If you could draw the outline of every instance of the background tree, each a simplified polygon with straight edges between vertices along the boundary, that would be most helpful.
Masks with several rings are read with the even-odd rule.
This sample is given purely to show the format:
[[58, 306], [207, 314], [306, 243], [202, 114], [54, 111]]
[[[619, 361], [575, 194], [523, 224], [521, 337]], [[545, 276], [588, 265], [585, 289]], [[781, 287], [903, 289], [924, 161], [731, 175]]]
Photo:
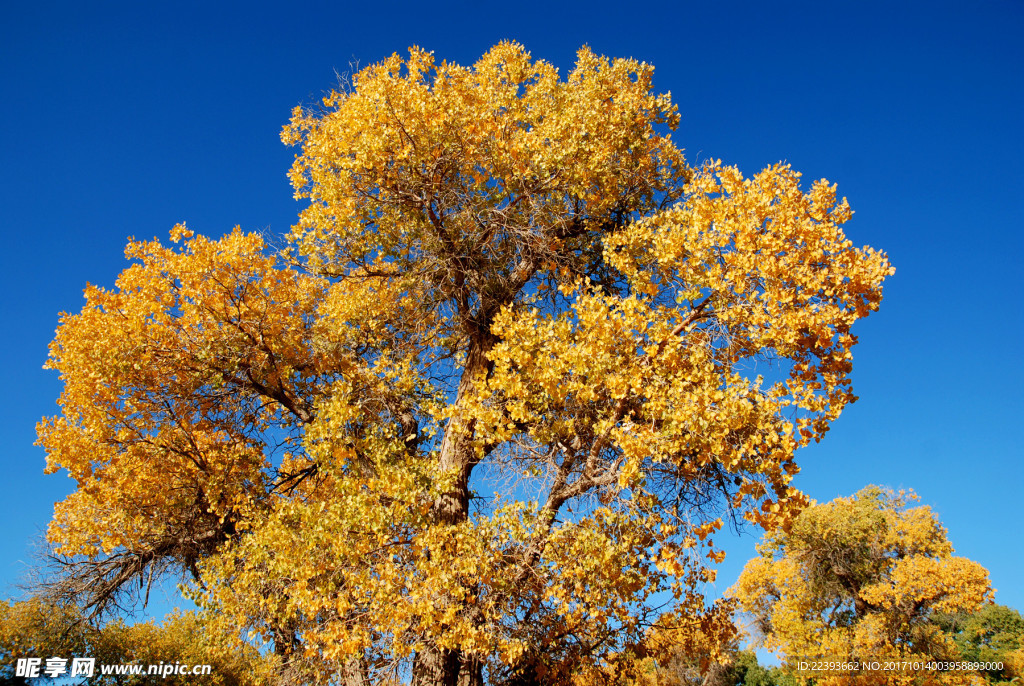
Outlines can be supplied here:
[[15, 676], [17, 658], [36, 657], [45, 659], [52, 656], [85, 656], [89, 651], [89, 645], [79, 612], [72, 606], [48, 603], [36, 597], [20, 602], [0, 601], [0, 684], [28, 684], [27, 678]]
[[871, 485], [851, 497], [807, 508], [795, 521], [789, 531], [768, 534], [760, 547], [762, 556], [748, 562], [733, 590], [742, 610], [749, 614], [765, 648], [782, 653], [789, 672], [822, 684], [977, 683], [978, 676], [961, 671], [908, 670], [802, 674], [796, 671], [798, 661], [958, 660], [964, 657], [936, 622], [936, 613], [975, 611], [993, 594], [985, 568], [965, 558], [955, 557], [944, 528], [928, 507], [907, 507], [914, 494], [895, 493]]
[[[647, 657], [642, 661], [632, 685], [642, 686], [796, 686], [796, 680], [776, 667], [766, 668], [759, 665], [754, 651], [740, 649], [741, 631], [734, 624], [731, 633], [716, 626], [711, 634], [693, 625], [680, 632], [680, 622], [686, 624], [687, 618], [674, 613], [661, 618], [644, 646]], [[728, 601], [723, 607], [731, 609]]]
[[937, 626], [952, 636], [963, 659], [974, 662], [1003, 663], [1003, 669], [986, 670], [986, 675], [990, 681], [997, 683], [1008, 681], [1018, 676], [1023, 676], [1021, 655], [1024, 650], [1024, 619], [1018, 611], [1002, 605], [986, 604], [974, 612], [959, 612], [939, 615], [934, 619]]
[[[680, 613], [709, 631], [727, 624], [723, 611], [706, 608], [699, 588], [714, 575], [705, 562], [722, 558], [711, 540], [727, 512], [767, 527], [786, 524], [805, 498], [790, 486], [796, 449], [821, 436], [853, 396], [850, 383], [852, 324], [877, 307], [890, 266], [881, 252], [853, 246], [840, 228], [852, 212], [825, 180], [801, 191], [798, 173], [778, 164], [749, 179], [715, 161], [692, 168], [668, 136], [679, 118], [668, 96], [651, 93], [652, 66], [630, 60], [608, 60], [583, 49], [567, 78], [514, 44], [500, 44], [469, 68], [441, 62], [419, 48], [366, 69], [319, 109], [297, 109], [282, 138], [302, 148], [291, 171], [297, 196], [308, 200], [283, 257], [268, 256], [261, 238], [238, 231], [216, 242], [175, 227], [180, 250], [149, 241], [129, 244], [130, 266], [111, 290], [89, 287], [81, 314], [63, 316], [49, 364], [63, 375], [62, 414], [39, 425], [51, 470], [68, 469], [78, 489], [58, 507], [48, 536], [69, 559], [67, 587], [98, 609], [117, 601], [132, 580], [167, 567], [192, 573], [196, 598], [221, 620], [271, 641], [289, 679], [311, 684], [341, 678], [354, 685], [410, 673], [415, 684], [547, 683], [615, 678], [657, 618], [647, 599], [669, 590]], [[752, 375], [753, 361], [770, 362], [771, 378]]]
[[[149, 622], [130, 625], [119, 619], [99, 625], [88, 622], [77, 607], [49, 601], [42, 597], [36, 596], [20, 602], [0, 601], [0, 676], [8, 683], [45, 683], [53, 681], [44, 676], [30, 681], [14, 676], [17, 659], [32, 657], [45, 659], [56, 656], [68, 660], [69, 669], [71, 657], [93, 657], [96, 661], [96, 671], [89, 684], [117, 686], [140, 686], [151, 684], [195, 684], [195, 676], [173, 675], [164, 676], [102, 675], [98, 666], [102, 664], [164, 664], [211, 665], [211, 674], [202, 678], [202, 683], [214, 686], [255, 686], [268, 683], [273, 671], [273, 664], [249, 646], [227, 651], [211, 626], [194, 613], [177, 613], [168, 617], [159, 625]], [[55, 679], [66, 680], [66, 675]]]
[[742, 650], [737, 654], [736, 658], [730, 666], [730, 686], [796, 686], [796, 680], [791, 674], [787, 674], [782, 668], [776, 666], [766, 667], [759, 664], [755, 652], [748, 650]]
[[649, 659], [639, 671], [634, 686], [797, 686], [796, 679], [779, 667], [765, 667], [759, 664], [753, 651], [736, 649], [709, 662], [703, 655], [689, 653], [685, 648], [678, 646], [666, 652], [657, 660]]
[[680, 632], [681, 626], [692, 620], [676, 612], [660, 618], [658, 624], [650, 633], [644, 646], [647, 656], [642, 662], [634, 683], [638, 686], [733, 686], [732, 667], [739, 653], [738, 632], [734, 624], [731, 631], [724, 631], [717, 625], [709, 632], [698, 626], [692, 626]]

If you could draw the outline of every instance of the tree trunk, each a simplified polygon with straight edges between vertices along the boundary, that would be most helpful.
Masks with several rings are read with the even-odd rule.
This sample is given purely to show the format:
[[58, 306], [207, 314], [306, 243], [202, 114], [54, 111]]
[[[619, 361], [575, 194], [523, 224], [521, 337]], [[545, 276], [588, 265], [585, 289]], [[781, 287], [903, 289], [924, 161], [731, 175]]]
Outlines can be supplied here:
[[344, 673], [342, 682], [343, 686], [370, 686], [366, 661], [359, 658], [352, 658], [347, 662]]
[[438, 523], [455, 524], [467, 520], [468, 514], [470, 473], [478, 460], [472, 443], [475, 421], [459, 416], [459, 409], [465, 404], [465, 399], [476, 391], [477, 384], [483, 382], [492, 366], [486, 355], [493, 343], [489, 335], [485, 341], [475, 341], [471, 344], [455, 401], [456, 412], [446, 428], [439, 455], [439, 474], [455, 474], [455, 482], [451, 490], [438, 496], [433, 505], [433, 514]]
[[441, 650], [433, 646], [429, 646], [416, 654], [413, 665], [412, 682], [413, 686], [459, 686], [460, 660], [459, 651]]
[[[455, 402], [456, 412], [446, 428], [439, 455], [439, 473], [446, 475], [454, 474], [455, 478], [452, 488], [435, 499], [432, 509], [434, 521], [440, 526], [457, 524], [467, 520], [469, 513], [469, 486], [470, 474], [478, 459], [473, 443], [474, 421], [459, 416], [458, 410], [473, 393], [489, 372], [491, 365], [485, 354], [493, 346], [494, 340], [489, 333], [471, 341]], [[477, 660], [465, 661], [461, 650], [443, 650], [428, 643], [427, 647], [417, 653], [413, 664], [412, 686], [482, 686], [482, 669]]]
[[473, 657], [463, 656], [463, 659], [458, 679], [457, 686], [483, 686], [482, 663], [478, 658]]

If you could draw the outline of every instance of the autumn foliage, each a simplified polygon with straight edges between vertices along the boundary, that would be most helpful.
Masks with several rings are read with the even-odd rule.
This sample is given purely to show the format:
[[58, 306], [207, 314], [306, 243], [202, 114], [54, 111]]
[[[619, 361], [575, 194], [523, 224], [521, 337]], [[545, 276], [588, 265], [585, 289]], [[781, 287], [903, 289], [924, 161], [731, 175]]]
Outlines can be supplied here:
[[439, 62], [420, 49], [369, 67], [316, 108], [296, 109], [282, 139], [299, 149], [291, 174], [297, 197], [306, 201], [286, 251], [273, 254], [259, 236], [238, 231], [213, 241], [176, 226], [172, 245], [133, 240], [115, 289], [88, 287], [82, 312], [63, 316], [49, 362], [64, 382], [60, 413], [38, 428], [51, 471], [68, 470], [78, 487], [57, 509], [48, 537], [68, 561], [69, 576], [98, 606], [117, 601], [129, 582], [158, 568], [191, 572], [194, 595], [219, 621], [272, 643], [283, 680], [360, 683], [410, 676], [416, 684], [559, 683], [613, 680], [629, 655], [637, 654], [657, 617], [647, 600], [667, 591], [683, 630], [728, 631], [728, 612], [706, 605], [700, 589], [723, 554], [712, 543], [726, 510], [764, 527], [788, 526], [805, 498], [790, 486], [796, 449], [821, 438], [852, 396], [853, 323], [877, 308], [889, 265], [883, 253], [854, 246], [841, 229], [852, 211], [824, 179], [802, 189], [798, 172], [777, 164], [749, 178], [715, 161], [691, 167], [668, 135], [679, 119], [669, 96], [652, 93], [652, 66], [631, 60], [608, 60], [583, 49], [567, 76], [508, 43], [496, 46], [471, 67]]
[[[993, 597], [987, 570], [975, 562], [956, 556], [936, 515], [927, 506], [909, 507], [913, 494], [897, 493], [870, 486], [854, 496], [807, 508], [788, 531], [769, 534], [761, 547], [762, 556], [749, 562], [733, 590], [743, 610], [751, 616], [763, 646], [784, 656], [789, 670], [804, 680], [823, 685], [920, 684], [984, 684], [977, 670], [922, 668], [928, 662], [957, 662], [969, 659], [936, 620], [948, 613], [973, 613]], [[815, 673], [797, 669], [800, 663], [888, 663], [902, 666], [876, 669], [831, 669]]]
[[[91, 656], [95, 661], [94, 675], [87, 682], [93, 686], [139, 686], [156, 682], [173, 686], [187, 686], [196, 681], [194, 676], [171, 675], [155, 677], [103, 674], [99, 665], [151, 665], [180, 663], [189, 666], [210, 665], [210, 674], [202, 676], [202, 683], [212, 686], [263, 686], [271, 679], [271, 665], [251, 645], [226, 647], [212, 626], [194, 613], [173, 613], [159, 625], [149, 622], [129, 625], [118, 619], [99, 625], [86, 621], [76, 606], [50, 602], [44, 597], [37, 596], [18, 602], [0, 601], [0, 684], [30, 683], [14, 674], [17, 660], [28, 657], [47, 659], [54, 656], [65, 658]], [[68, 676], [48, 678], [45, 672], [31, 683], [68, 683]]]

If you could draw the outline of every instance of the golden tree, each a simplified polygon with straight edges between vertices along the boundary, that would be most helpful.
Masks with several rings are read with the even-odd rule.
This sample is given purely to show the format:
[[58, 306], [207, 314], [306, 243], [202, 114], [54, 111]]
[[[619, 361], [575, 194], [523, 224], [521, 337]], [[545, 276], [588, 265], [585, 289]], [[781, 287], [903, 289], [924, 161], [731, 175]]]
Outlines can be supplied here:
[[[853, 322], [878, 307], [889, 265], [883, 253], [853, 246], [840, 228], [852, 213], [825, 180], [801, 191], [798, 173], [780, 164], [749, 178], [715, 161], [691, 168], [669, 137], [679, 118], [668, 96], [651, 92], [652, 66], [631, 60], [608, 60], [583, 49], [567, 78], [514, 44], [502, 43], [469, 68], [441, 62], [419, 48], [365, 69], [317, 110], [296, 109], [282, 139], [301, 148], [290, 174], [298, 198], [308, 200], [283, 254], [270, 255], [260, 237], [237, 231], [215, 242], [175, 227], [179, 248], [134, 241], [115, 290], [88, 287], [83, 312], [63, 317], [49, 362], [63, 377], [62, 414], [39, 426], [51, 470], [67, 469], [79, 486], [58, 508], [48, 536], [68, 560], [68, 583], [100, 604], [116, 602], [128, 582], [156, 567], [191, 571], [198, 599], [222, 618], [272, 641], [285, 673], [309, 684], [339, 678], [355, 684], [410, 674], [415, 684], [553, 683], [613, 673], [652, 624], [651, 594], [671, 590], [677, 608], [708, 631], [728, 613], [704, 605], [699, 585], [713, 575], [705, 560], [722, 558], [711, 542], [726, 510], [766, 527], [785, 524], [805, 498], [791, 487], [795, 449], [821, 437], [853, 396], [850, 381]], [[752, 375], [757, 360], [770, 376]]]
[[[136, 664], [147, 670], [150, 665], [181, 663], [188, 668], [208, 664], [211, 673], [202, 677], [202, 683], [212, 686], [265, 686], [273, 675], [271, 661], [264, 658], [251, 646], [226, 646], [218, 639], [216, 628], [194, 613], [173, 613], [159, 625], [150, 622], [127, 625], [119, 619], [97, 626], [86, 621], [78, 607], [54, 602], [38, 595], [19, 602], [0, 601], [0, 658], [4, 659], [0, 672], [0, 683], [29, 683], [14, 675], [16, 661], [21, 658], [40, 658], [44, 660], [56, 656], [70, 662], [70, 658], [90, 656], [95, 660], [94, 673], [88, 683], [95, 686], [151, 684], [157, 682], [172, 686], [196, 683], [192, 675], [166, 675], [155, 677], [147, 675], [104, 674], [100, 666]], [[66, 674], [51, 678], [67, 682]]]
[[[769, 533], [760, 548], [763, 555], [748, 562], [733, 590], [742, 610], [750, 614], [765, 648], [783, 654], [789, 672], [817, 684], [965, 684], [984, 683], [974, 670], [940, 664], [963, 661], [953, 640], [934, 620], [936, 613], [977, 610], [992, 594], [987, 571], [979, 564], [954, 555], [944, 529], [929, 507], [907, 507], [914, 494], [896, 493], [871, 486], [850, 497], [811, 507], [802, 512], [788, 531]], [[810, 668], [799, 669], [801, 661]]]

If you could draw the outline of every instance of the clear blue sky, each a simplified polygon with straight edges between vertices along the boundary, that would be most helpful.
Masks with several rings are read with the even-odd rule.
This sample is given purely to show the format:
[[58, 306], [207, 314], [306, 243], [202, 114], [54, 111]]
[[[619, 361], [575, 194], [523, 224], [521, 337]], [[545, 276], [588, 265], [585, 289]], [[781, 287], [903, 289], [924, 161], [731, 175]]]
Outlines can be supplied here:
[[[0, 583], [22, 576], [31, 545], [72, 483], [65, 475], [43, 476], [43, 453], [33, 445], [36, 420], [55, 413], [59, 385], [55, 373], [41, 370], [60, 312], [80, 310], [85, 282], [111, 285], [124, 264], [122, 253], [127, 236], [163, 238], [179, 220], [202, 233], [218, 236], [238, 223], [246, 230], [287, 231], [299, 210], [285, 176], [294, 153], [277, 138], [294, 105], [316, 101], [356, 59], [363, 66], [416, 43], [447, 60], [470, 64], [496, 41], [514, 38], [538, 56], [566, 69], [583, 43], [608, 56], [630, 56], [655, 64], [657, 90], [671, 91], [683, 117], [676, 139], [692, 160], [720, 158], [750, 173], [783, 159], [812, 179], [828, 177], [857, 213], [847, 228], [852, 241], [887, 250], [896, 267], [881, 310], [859, 326], [854, 378], [861, 400], [847, 410], [824, 442], [802, 453], [797, 484], [819, 501], [850, 494], [870, 482], [915, 489], [940, 515], [958, 552], [989, 567], [999, 602], [1024, 610], [1021, 501], [1024, 416], [1022, 220], [1024, 140], [1024, 2], [893, 2], [522, 3], [472, 4], [307, 2], [293, 5], [165, 3], [7, 3], [0, 26], [0, 227], [2, 231], [2, 455], [6, 484], [0, 508]], [[753, 550], [754, 537], [731, 540], [718, 589], [727, 588]]]

